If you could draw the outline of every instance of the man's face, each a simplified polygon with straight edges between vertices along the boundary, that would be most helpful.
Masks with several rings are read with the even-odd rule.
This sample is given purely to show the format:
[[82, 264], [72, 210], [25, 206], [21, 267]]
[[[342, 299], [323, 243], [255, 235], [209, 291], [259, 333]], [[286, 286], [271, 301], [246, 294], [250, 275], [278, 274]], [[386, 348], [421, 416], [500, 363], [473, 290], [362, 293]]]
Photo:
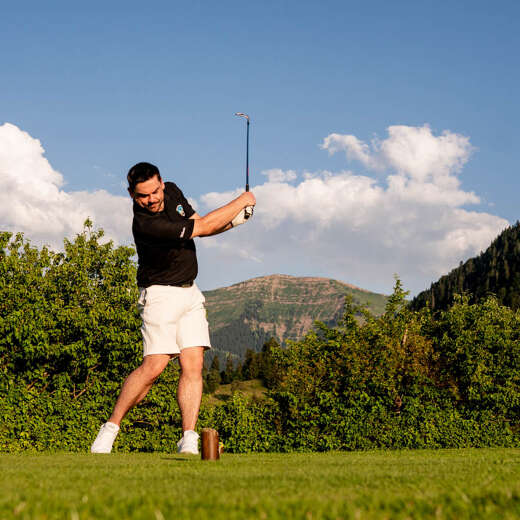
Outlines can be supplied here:
[[157, 175], [145, 181], [137, 184], [134, 192], [128, 190], [130, 195], [138, 205], [153, 213], [161, 211], [164, 209], [164, 184]]

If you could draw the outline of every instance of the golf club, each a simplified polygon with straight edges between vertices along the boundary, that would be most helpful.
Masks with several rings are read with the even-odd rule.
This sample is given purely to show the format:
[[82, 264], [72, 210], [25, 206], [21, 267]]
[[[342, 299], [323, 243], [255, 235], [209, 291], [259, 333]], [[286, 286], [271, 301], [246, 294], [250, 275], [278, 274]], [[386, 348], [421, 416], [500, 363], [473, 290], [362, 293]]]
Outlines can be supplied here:
[[247, 123], [247, 127], [246, 148], [246, 184], [245, 191], [249, 191], [249, 129], [250, 119], [248, 115], [244, 113], [240, 113], [238, 112], [234, 114], [239, 117], [243, 117], [246, 119]]

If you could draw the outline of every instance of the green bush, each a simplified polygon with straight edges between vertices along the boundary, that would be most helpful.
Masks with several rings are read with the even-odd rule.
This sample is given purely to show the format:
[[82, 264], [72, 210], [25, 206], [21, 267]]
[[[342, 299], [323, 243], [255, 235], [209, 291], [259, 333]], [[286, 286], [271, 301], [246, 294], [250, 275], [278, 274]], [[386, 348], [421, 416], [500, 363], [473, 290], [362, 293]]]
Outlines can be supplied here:
[[[255, 400], [236, 392], [225, 404], [202, 407], [198, 426], [216, 427], [229, 452], [272, 451], [316, 451], [385, 448], [424, 448], [520, 445], [520, 313], [500, 305], [494, 298], [470, 305], [468, 300], [460, 297], [452, 307], [435, 317], [426, 309], [413, 313], [406, 304], [405, 294], [398, 279], [383, 316], [377, 317], [347, 302], [342, 320], [333, 328], [320, 323], [306, 337], [283, 348], [271, 341], [257, 357], [262, 363], [255, 369], [251, 355], [245, 371], [259, 370], [269, 389], [267, 399]], [[102, 242], [103, 233], [87, 222], [84, 230], [59, 253], [33, 247], [20, 234], [0, 233], [0, 451], [88, 450], [100, 424], [108, 418], [124, 379], [141, 361], [140, 321], [136, 307], [134, 249]], [[174, 451], [182, 430], [175, 395], [179, 372], [177, 364], [170, 364], [142, 403], [128, 414], [116, 443], [117, 451]]]
[[235, 392], [231, 399], [220, 405], [201, 409], [200, 423], [202, 427], [206, 426], [217, 429], [220, 437], [225, 444], [225, 450], [234, 453], [280, 451], [286, 447], [282, 442], [277, 428], [278, 418], [278, 409], [275, 402], [268, 400], [255, 401], [247, 398], [239, 392]]
[[[304, 339], [276, 352], [274, 372], [278, 374], [278, 382], [269, 395], [279, 405], [282, 437], [286, 439], [289, 449], [306, 450], [483, 446], [513, 446], [519, 444], [520, 354], [518, 336], [520, 332], [519, 314], [500, 306], [493, 297], [473, 306], [463, 299], [435, 320], [426, 309], [413, 313], [405, 306], [405, 294], [398, 279], [384, 315], [377, 318], [349, 304], [338, 327], [330, 328], [318, 322], [317, 330], [308, 334]], [[363, 317], [361, 323], [356, 317], [360, 312]]]
[[440, 382], [451, 389], [456, 403], [462, 403], [470, 410], [486, 410], [495, 415], [517, 424], [520, 416], [520, 313], [500, 305], [494, 297], [490, 297], [481, 303], [470, 305], [467, 299], [459, 297], [450, 309], [440, 314], [439, 319], [432, 323], [431, 332], [440, 361]]

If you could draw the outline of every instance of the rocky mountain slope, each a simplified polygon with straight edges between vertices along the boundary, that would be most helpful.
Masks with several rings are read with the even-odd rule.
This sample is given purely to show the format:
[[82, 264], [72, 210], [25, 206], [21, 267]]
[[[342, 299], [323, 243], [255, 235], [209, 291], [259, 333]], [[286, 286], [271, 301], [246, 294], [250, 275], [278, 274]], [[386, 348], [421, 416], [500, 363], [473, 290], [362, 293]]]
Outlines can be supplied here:
[[308, 277], [296, 277], [285, 275], [273, 275], [251, 279], [228, 287], [204, 292], [213, 346], [220, 356], [231, 353], [234, 358], [242, 358], [248, 348], [259, 351], [269, 338], [275, 337], [280, 343], [288, 339], [300, 339], [312, 328], [314, 321], [319, 320], [329, 324], [336, 323], [343, 311], [345, 295], [351, 295], [355, 303], [366, 305], [375, 314], [382, 314], [386, 301], [386, 296], [370, 292], [342, 282], [326, 278]]

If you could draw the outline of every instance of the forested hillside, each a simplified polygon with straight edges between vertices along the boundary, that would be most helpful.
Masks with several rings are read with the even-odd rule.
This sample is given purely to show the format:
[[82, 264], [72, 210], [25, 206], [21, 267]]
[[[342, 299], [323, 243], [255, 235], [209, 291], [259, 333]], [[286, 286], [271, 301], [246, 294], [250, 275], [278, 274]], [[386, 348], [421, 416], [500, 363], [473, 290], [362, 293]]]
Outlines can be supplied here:
[[470, 259], [431, 285], [430, 289], [423, 291], [414, 298], [411, 303], [411, 309], [418, 309], [427, 306], [434, 310], [445, 310], [453, 303], [454, 295], [466, 293], [470, 302], [476, 302], [491, 294], [495, 295], [500, 303], [517, 310], [520, 306], [520, 223], [518, 222], [513, 226], [507, 228], [495, 239], [485, 252], [476, 257]]
[[243, 359], [247, 349], [259, 352], [268, 338], [275, 338], [281, 344], [287, 339], [296, 340], [301, 339], [312, 327], [316, 320], [332, 325], [338, 322], [344, 310], [345, 296], [350, 296], [355, 304], [365, 306], [373, 313], [379, 316], [384, 310], [387, 297], [381, 294], [372, 293], [342, 282], [331, 279], [314, 277], [296, 277], [285, 275], [272, 275], [249, 280], [224, 288], [205, 292], [207, 309], [213, 347], [222, 359], [229, 354], [236, 359]]

